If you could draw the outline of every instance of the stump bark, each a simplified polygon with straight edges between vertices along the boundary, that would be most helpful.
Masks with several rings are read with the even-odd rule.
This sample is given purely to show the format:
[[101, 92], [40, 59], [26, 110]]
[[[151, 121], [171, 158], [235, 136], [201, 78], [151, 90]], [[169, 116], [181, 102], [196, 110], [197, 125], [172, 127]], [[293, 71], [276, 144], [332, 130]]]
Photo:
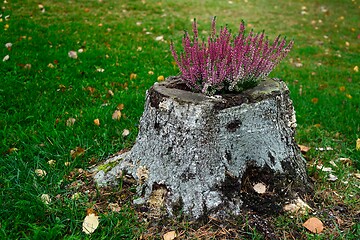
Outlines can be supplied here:
[[[176, 77], [172, 77], [161, 83], [156, 83], [147, 91], [145, 108], [140, 123], [139, 133], [135, 144], [130, 151], [111, 158], [105, 163], [107, 167], [98, 168], [95, 178], [99, 185], [116, 185], [119, 178], [124, 176], [124, 172], [132, 177], [137, 181], [140, 198], [135, 201], [140, 204], [154, 204], [154, 195], [159, 199], [158, 204], [163, 205], [169, 214], [183, 213], [193, 218], [211, 215], [239, 215], [244, 207], [263, 212], [281, 211], [283, 205], [310, 189], [305, 162], [294, 139], [296, 124], [294, 108], [289, 97], [289, 91], [285, 83], [278, 79], [265, 79], [256, 87], [237, 94], [227, 94], [211, 97], [198, 93], [190, 92], [184, 84]], [[262, 190], [257, 189], [258, 185]]]

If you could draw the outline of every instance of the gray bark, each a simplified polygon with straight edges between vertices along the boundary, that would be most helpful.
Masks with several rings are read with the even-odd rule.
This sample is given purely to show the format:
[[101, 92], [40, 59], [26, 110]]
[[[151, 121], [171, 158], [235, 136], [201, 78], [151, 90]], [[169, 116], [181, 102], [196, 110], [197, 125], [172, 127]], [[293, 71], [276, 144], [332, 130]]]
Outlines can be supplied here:
[[[309, 189], [309, 184], [304, 160], [294, 139], [296, 123], [295, 114], [286, 83], [277, 79], [266, 79], [256, 87], [239, 94], [228, 94], [212, 97], [187, 91], [177, 78], [169, 78], [165, 82], [157, 83], [147, 91], [145, 108], [140, 124], [139, 133], [135, 144], [129, 152], [108, 159], [107, 164], [120, 162], [108, 171], [98, 170], [95, 179], [99, 185], [117, 184], [117, 178], [122, 176], [123, 171], [135, 178], [139, 186], [138, 190], [141, 197], [137, 202], [149, 204], [152, 195], [160, 189], [163, 194], [164, 205], [169, 214], [176, 214], [180, 211], [194, 218], [210, 215], [239, 215], [242, 208], [250, 208], [261, 211], [274, 210], [274, 206], [280, 210], [282, 205], [291, 199]], [[260, 193], [253, 188], [258, 182], [267, 187], [265, 193]]]

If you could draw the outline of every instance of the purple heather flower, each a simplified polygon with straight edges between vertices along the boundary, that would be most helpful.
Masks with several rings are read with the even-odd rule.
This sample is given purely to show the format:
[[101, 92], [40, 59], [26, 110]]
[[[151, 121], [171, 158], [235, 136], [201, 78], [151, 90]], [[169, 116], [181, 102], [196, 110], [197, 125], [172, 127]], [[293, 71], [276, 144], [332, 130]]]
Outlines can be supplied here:
[[186, 32], [182, 41], [183, 51], [178, 55], [172, 42], [170, 48], [173, 56], [181, 72], [182, 79], [191, 89], [208, 94], [212, 94], [223, 89], [227, 91], [239, 90], [244, 83], [256, 83], [261, 79], [266, 78], [274, 68], [288, 53], [291, 49], [294, 42], [290, 41], [286, 47], [286, 38], [280, 39], [280, 35], [275, 39], [272, 45], [269, 44], [264, 32], [257, 34], [252, 31], [245, 37], [245, 23], [242, 21], [239, 28], [239, 34], [233, 37], [227, 27], [220, 28], [219, 35], [216, 35], [216, 19], [213, 18], [211, 26], [211, 33], [207, 40], [199, 43], [198, 38], [198, 31], [196, 19], [194, 20], [193, 27], [194, 40], [191, 40], [190, 35]]

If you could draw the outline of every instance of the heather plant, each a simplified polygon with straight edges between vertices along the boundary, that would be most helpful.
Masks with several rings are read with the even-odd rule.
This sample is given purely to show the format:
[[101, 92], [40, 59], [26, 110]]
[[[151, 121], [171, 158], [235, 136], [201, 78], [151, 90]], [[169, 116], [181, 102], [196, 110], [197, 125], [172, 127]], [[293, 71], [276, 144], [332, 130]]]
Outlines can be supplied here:
[[291, 41], [287, 44], [286, 38], [281, 39], [280, 34], [271, 45], [265, 34], [264, 30], [260, 33], [254, 33], [252, 29], [246, 37], [244, 21], [241, 22], [239, 32], [236, 36], [232, 36], [231, 31], [225, 26], [220, 29], [219, 35], [216, 35], [216, 18], [212, 18], [211, 33], [207, 40], [199, 41], [198, 30], [196, 18], [193, 23], [193, 40], [187, 31], [182, 40], [183, 52], [177, 55], [173, 42], [170, 45], [171, 52], [181, 72], [181, 78], [194, 92], [201, 92], [210, 95], [222, 91], [229, 92], [234, 91], [238, 92], [257, 85], [260, 80], [268, 76], [275, 67], [288, 54], [295, 42]]

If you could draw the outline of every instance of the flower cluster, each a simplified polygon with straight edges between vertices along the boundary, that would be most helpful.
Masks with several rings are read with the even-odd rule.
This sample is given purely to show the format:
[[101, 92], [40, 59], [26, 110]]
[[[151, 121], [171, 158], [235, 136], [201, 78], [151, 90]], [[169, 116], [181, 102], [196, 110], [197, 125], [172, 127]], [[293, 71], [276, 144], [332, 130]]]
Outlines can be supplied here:
[[216, 36], [216, 18], [212, 20], [211, 33], [207, 40], [199, 41], [197, 23], [194, 19], [193, 28], [193, 40], [186, 31], [182, 41], [183, 51], [178, 55], [172, 41], [170, 48], [173, 56], [181, 72], [181, 76], [183, 80], [193, 91], [200, 92], [211, 95], [220, 91], [240, 91], [247, 88], [255, 86], [260, 80], [268, 76], [274, 68], [288, 53], [293, 45], [293, 40], [287, 44], [286, 38], [281, 39], [279, 35], [271, 45], [269, 41], [265, 36], [264, 31], [260, 33], [254, 33], [252, 29], [246, 37], [244, 22], [241, 22], [238, 36], [232, 36], [227, 27], [221, 28], [219, 34]]

